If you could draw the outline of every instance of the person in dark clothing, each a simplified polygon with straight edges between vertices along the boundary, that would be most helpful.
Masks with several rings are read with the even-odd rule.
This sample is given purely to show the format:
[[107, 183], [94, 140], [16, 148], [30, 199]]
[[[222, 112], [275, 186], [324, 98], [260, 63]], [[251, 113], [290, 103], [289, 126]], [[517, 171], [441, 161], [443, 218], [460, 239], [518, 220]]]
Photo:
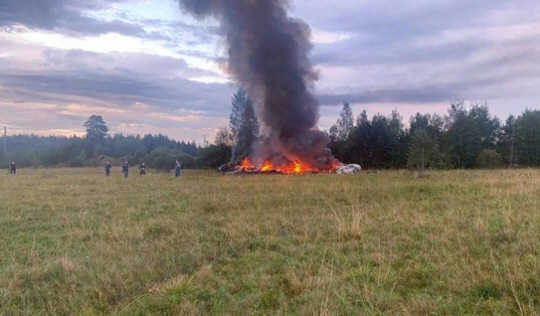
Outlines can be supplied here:
[[177, 159], [175, 162], [175, 177], [179, 177], [181, 174], [181, 164]]
[[110, 162], [107, 161], [105, 165], [105, 173], [108, 178], [110, 176], [111, 166]]
[[140, 176], [141, 175], [145, 175], [146, 173], [146, 168], [145, 163], [142, 163], [139, 167]]
[[126, 160], [122, 166], [122, 171], [124, 174], [125, 178], [129, 177], [128, 176], [129, 171], [129, 167], [130, 167], [127, 161]]
[[10, 174], [16, 174], [17, 166], [16, 167], [16, 162], [14, 161], [12, 161], [10, 165]]

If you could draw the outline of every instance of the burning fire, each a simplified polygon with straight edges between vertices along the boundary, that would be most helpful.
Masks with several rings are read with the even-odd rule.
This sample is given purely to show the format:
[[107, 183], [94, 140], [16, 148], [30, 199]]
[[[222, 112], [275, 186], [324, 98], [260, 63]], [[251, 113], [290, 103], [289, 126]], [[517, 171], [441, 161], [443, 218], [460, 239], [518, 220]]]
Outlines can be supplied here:
[[292, 174], [315, 173], [328, 173], [332, 172], [339, 167], [339, 164], [332, 164], [329, 168], [322, 170], [312, 167], [307, 164], [298, 161], [294, 161], [288, 165], [275, 165], [269, 161], [265, 161], [259, 169], [248, 159], [250, 158], [245, 158], [240, 165], [238, 169], [243, 172], [259, 172], [263, 173], [268, 172], [275, 172], [285, 174]]
[[250, 161], [248, 158], [245, 158], [242, 162], [240, 166], [241, 171], [255, 171], [256, 168], [255, 167]]

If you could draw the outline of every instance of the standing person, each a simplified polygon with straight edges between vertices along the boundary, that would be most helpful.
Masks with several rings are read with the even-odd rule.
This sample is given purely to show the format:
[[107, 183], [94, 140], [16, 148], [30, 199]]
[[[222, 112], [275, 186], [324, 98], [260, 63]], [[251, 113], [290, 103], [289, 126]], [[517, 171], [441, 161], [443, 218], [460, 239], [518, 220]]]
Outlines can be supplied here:
[[175, 177], [177, 177], [181, 175], [181, 164], [177, 159], [175, 162]]
[[111, 166], [110, 162], [108, 160], [105, 165], [105, 173], [108, 178], [110, 176]]
[[124, 164], [122, 166], [122, 172], [124, 173], [124, 177], [126, 178], [128, 177], [129, 169], [130, 165], [129, 167], [128, 161], [124, 161]]
[[146, 167], [144, 161], [139, 167], [140, 176], [141, 175], [145, 175], [146, 173]]
[[16, 174], [17, 166], [16, 167], [16, 162], [14, 161], [12, 161], [10, 165], [10, 174]]

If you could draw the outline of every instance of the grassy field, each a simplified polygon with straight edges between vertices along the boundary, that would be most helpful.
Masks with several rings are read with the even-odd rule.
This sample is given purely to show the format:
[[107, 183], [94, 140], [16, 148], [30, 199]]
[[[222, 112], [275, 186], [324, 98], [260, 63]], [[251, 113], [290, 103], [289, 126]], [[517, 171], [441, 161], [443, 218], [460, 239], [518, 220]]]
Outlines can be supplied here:
[[16, 177], [0, 173], [0, 315], [501, 315], [540, 315], [540, 170], [431, 172], [425, 180], [407, 172], [368, 173], [341, 176], [331, 175], [281, 176], [277, 175], [227, 176], [211, 172], [186, 172], [176, 180], [169, 174], [133, 175], [124, 180], [117, 169], [111, 178], [104, 178], [101, 169], [52, 169], [47, 170], [21, 170]]

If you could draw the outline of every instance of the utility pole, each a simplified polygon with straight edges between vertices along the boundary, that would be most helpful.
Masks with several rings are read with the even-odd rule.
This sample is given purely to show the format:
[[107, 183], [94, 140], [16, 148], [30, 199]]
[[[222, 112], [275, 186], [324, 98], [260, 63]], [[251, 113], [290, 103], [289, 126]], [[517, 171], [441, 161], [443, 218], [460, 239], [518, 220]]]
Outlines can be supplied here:
[[8, 153], [7, 152], [7, 127], [8, 126], [4, 125], [4, 154]]

